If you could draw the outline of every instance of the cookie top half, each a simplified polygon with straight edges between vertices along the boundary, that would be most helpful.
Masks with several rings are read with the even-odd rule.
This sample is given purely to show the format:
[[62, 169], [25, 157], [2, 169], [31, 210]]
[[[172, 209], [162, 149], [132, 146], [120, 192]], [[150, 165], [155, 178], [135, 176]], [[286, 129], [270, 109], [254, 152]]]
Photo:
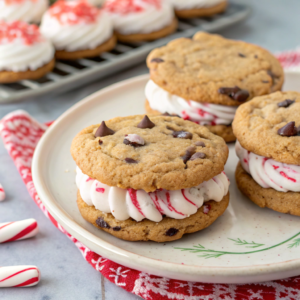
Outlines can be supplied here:
[[118, 117], [99, 124], [90, 126], [81, 131], [73, 140], [71, 148], [71, 153], [77, 165], [84, 174], [105, 184], [122, 188], [142, 189], [149, 192], [159, 189], [175, 190], [193, 187], [221, 173], [228, 157], [228, 148], [223, 139], [213, 134], [206, 128], [189, 121], [184, 120], [177, 117], [159, 116], [153, 116], [149, 118], [143, 115], [137, 115], [126, 117]]
[[283, 70], [278, 60], [270, 53], [266, 50], [258, 46], [240, 41], [235, 41], [226, 39], [218, 35], [214, 35], [202, 32], [199, 32], [194, 35], [193, 39], [181, 38], [169, 42], [166, 46], [155, 49], [150, 53], [147, 59], [147, 64], [150, 71], [151, 79], [159, 86], [172, 94], [179, 96], [187, 100], [192, 100], [198, 102], [207, 102], [232, 106], [236, 106], [254, 97], [263, 95], [280, 90], [284, 79], [284, 75]]
[[289, 164], [300, 165], [300, 138], [299, 134], [300, 124], [300, 93], [296, 92], [277, 92], [269, 95], [258, 97], [242, 105], [238, 108], [232, 125], [234, 133], [241, 145], [249, 151], [259, 155], [273, 159], [280, 162]]

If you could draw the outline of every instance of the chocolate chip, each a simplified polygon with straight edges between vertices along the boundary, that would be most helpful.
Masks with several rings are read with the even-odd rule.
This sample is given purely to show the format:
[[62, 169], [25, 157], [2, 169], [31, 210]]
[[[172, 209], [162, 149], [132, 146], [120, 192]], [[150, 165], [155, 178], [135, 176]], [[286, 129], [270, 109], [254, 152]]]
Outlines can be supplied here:
[[109, 224], [101, 217], [100, 217], [96, 220], [96, 224], [100, 227], [104, 228], [109, 229], [111, 228]]
[[173, 131], [172, 136], [173, 134], [173, 137], [177, 138], [188, 139], [192, 139], [193, 136], [192, 133], [184, 131]]
[[150, 61], [153, 62], [160, 63], [164, 62], [164, 60], [160, 58], [154, 58]]
[[99, 139], [98, 144], [99, 142], [99, 145], [103, 144], [103, 141]]
[[190, 147], [186, 150], [185, 154], [182, 158], [185, 164], [189, 159], [190, 159], [195, 152], [196, 151], [196, 147], [192, 146]]
[[299, 137], [300, 133], [300, 126], [298, 126], [297, 129], [297, 134]]
[[253, 55], [255, 56], [253, 57], [257, 59], [259, 57], [257, 55]]
[[241, 89], [237, 86], [233, 87], [222, 87], [218, 89], [218, 92], [221, 94], [227, 95], [228, 96], [234, 100], [241, 102], [242, 102], [246, 101], [249, 96], [249, 92], [247, 90], [243, 90]]
[[198, 141], [194, 143], [196, 144], [194, 145], [198, 146], [205, 147], [205, 143], [201, 141]]
[[295, 122], [290, 122], [288, 123], [284, 126], [278, 130], [278, 134], [282, 136], [287, 136], [285, 137], [293, 136], [297, 135], [297, 128], [295, 126]]
[[238, 53], [238, 54], [240, 57], [244, 58], [247, 57], [243, 54], [242, 53]]
[[147, 115], [145, 115], [143, 119], [141, 121], [137, 126], [139, 128], [143, 128], [143, 129], [147, 128], [151, 129], [151, 128], [155, 127], [155, 124], [151, 121]]
[[277, 104], [278, 107], [282, 107], [286, 108], [288, 107], [296, 101], [294, 100], [287, 99]]
[[125, 162], [128, 163], [132, 164], [137, 163], [139, 162], [131, 158], [125, 158]]
[[175, 228], [171, 228], [166, 231], [166, 236], [173, 236], [177, 234], [179, 230]]
[[100, 125], [95, 134], [95, 137], [102, 137], [110, 135], [113, 135], [115, 132], [111, 129], [107, 127], [104, 121], [102, 121], [101, 125]]
[[202, 159], [206, 158], [206, 154], [201, 152], [196, 152], [195, 155], [194, 153], [190, 159], [191, 161], [195, 160], [199, 158]]
[[275, 82], [275, 78], [276, 79], [279, 77], [270, 70], [267, 70], [267, 74], [272, 78], [273, 83]]
[[267, 80], [262, 80], [262, 83], [269, 83], [269, 81]]
[[120, 231], [121, 229], [121, 227], [119, 226], [114, 227], [112, 228], [114, 232], [115, 231]]

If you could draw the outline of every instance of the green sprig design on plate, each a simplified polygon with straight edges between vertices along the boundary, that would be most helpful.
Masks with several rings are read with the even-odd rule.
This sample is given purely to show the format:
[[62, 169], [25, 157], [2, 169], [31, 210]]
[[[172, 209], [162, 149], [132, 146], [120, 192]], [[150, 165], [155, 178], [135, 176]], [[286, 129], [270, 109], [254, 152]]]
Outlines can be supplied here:
[[292, 241], [291, 245], [290, 243], [288, 247], [289, 248], [291, 249], [291, 248], [300, 246], [300, 238], [297, 239], [293, 240], [295, 241]]
[[257, 248], [265, 245], [266, 244], [262, 244], [256, 243], [253, 241], [250, 243], [244, 240], [242, 240], [239, 238], [235, 240], [236, 239], [227, 238], [230, 240], [235, 242], [235, 245], [242, 246], [246, 246], [246, 248]]
[[[295, 238], [300, 235], [300, 232], [290, 238], [284, 241], [269, 247], [258, 249], [251, 251], [240, 252], [222, 251], [211, 249], [209, 249], [200, 244], [196, 245], [191, 248], [187, 248], [175, 247], [173, 248], [183, 251], [188, 251], [192, 253], [199, 253], [198, 257], [203, 257], [206, 259], [212, 258], [216, 258], [220, 257], [224, 255], [243, 255], [256, 253], [266, 251], [280, 246], [289, 242], [290, 241], [295, 240], [290, 244], [289, 244], [288, 248], [291, 248], [300, 246], [300, 238], [296, 239]], [[250, 243], [248, 243], [239, 239], [235, 240], [233, 239], [229, 239], [235, 242], [239, 242], [239, 245], [253, 245], [247, 247], [253, 248], [257, 248], [263, 246], [264, 246], [264, 244]], [[259, 245], [260, 246], [255, 246], [255, 245]]]

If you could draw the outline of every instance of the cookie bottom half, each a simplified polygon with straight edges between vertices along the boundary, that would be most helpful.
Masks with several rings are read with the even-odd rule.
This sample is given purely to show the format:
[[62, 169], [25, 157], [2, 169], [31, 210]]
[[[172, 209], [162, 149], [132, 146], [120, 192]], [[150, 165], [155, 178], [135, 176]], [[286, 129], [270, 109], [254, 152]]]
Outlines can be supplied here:
[[294, 192], [280, 192], [275, 190], [271, 188], [263, 188], [258, 184], [254, 180], [243, 168], [240, 161], [237, 166], [235, 176], [237, 185], [241, 192], [257, 205], [262, 208], [266, 207], [278, 212], [300, 216], [300, 193]]
[[188, 18], [205, 17], [212, 16], [212, 15], [224, 12], [227, 7], [228, 4], [226, 0], [218, 4], [210, 7], [197, 8], [184, 10], [175, 10], [175, 14], [180, 18]]
[[[234, 134], [233, 133], [232, 126], [230, 125], [203, 125], [208, 128], [212, 133], [221, 137], [228, 143], [236, 141], [236, 138]], [[150, 114], [161, 115], [162, 113], [158, 111], [154, 110], [150, 107], [149, 102], [147, 99], [145, 105], [146, 112]]]
[[133, 42], [146, 41], [150, 41], [158, 39], [166, 36], [176, 31], [178, 25], [178, 21], [175, 17], [172, 22], [167, 26], [157, 31], [152, 32], [148, 33], [138, 33], [134, 34], [124, 35], [118, 32], [116, 32], [117, 38], [119, 41], [124, 42]]
[[138, 222], [130, 218], [124, 221], [116, 220], [112, 214], [108, 213], [104, 213], [92, 206], [88, 206], [82, 199], [78, 190], [77, 197], [77, 204], [80, 212], [84, 219], [92, 224], [96, 227], [109, 233], [121, 239], [131, 241], [145, 241], [166, 242], [180, 239], [185, 234], [199, 231], [209, 226], [220, 216], [224, 213], [229, 203], [229, 193], [225, 196], [221, 202], [209, 201], [205, 203], [206, 206], [211, 208], [206, 215], [203, 211], [203, 207], [199, 208], [197, 212], [189, 217], [181, 220], [164, 217], [163, 220], [157, 223], [146, 219]]
[[29, 70], [21, 72], [5, 71], [0, 71], [0, 83], [11, 83], [16, 82], [22, 80], [30, 80], [38, 79], [42, 77], [48, 73], [52, 71], [55, 65], [55, 59], [52, 59], [50, 62], [39, 68], [33, 71]]
[[112, 37], [110, 38], [105, 42], [93, 49], [80, 50], [71, 52], [66, 51], [62, 50], [56, 51], [55, 55], [57, 59], [72, 60], [84, 58], [89, 57], [94, 57], [104, 52], [110, 51], [111, 50], [115, 47], [116, 43], [116, 35], [112, 35]]

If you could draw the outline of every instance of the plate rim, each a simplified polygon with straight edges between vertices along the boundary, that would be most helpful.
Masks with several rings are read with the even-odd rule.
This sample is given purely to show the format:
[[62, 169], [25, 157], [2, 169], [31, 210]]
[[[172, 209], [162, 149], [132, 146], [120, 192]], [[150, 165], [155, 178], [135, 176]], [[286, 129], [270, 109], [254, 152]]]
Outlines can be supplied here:
[[[66, 118], [83, 106], [99, 97], [105, 98], [105, 94], [133, 85], [138, 84], [149, 78], [149, 74], [143, 74], [116, 83], [99, 90], [73, 105], [60, 116], [54, 122], [43, 135], [35, 149], [32, 161], [32, 176], [35, 188], [42, 202], [55, 220], [78, 240], [85, 245], [85, 242], [91, 243], [88, 248], [100, 255], [110, 259], [115, 262], [133, 269], [140, 270], [159, 276], [166, 276], [170, 278], [181, 280], [188, 280], [187, 278], [195, 278], [190, 281], [194, 281], [201, 277], [201, 282], [228, 283], [244, 283], [265, 281], [262, 276], [270, 275], [267, 280], [273, 280], [285, 278], [291, 276], [295, 276], [300, 274], [300, 258], [281, 262], [261, 265], [237, 266], [233, 267], [227, 266], [205, 266], [183, 265], [179, 263], [168, 262], [143, 256], [123, 249], [96, 236], [82, 227], [68, 216], [68, 214], [56, 204], [55, 196], [50, 193], [47, 188], [45, 183], [42, 179], [42, 170], [39, 166], [39, 161], [42, 157], [44, 147], [46, 147], [49, 138]], [[279, 272], [284, 273], [283, 277]], [[108, 258], [109, 255], [114, 258]], [[95, 247], [98, 247], [96, 251]], [[163, 273], [168, 275], [162, 275]]]

